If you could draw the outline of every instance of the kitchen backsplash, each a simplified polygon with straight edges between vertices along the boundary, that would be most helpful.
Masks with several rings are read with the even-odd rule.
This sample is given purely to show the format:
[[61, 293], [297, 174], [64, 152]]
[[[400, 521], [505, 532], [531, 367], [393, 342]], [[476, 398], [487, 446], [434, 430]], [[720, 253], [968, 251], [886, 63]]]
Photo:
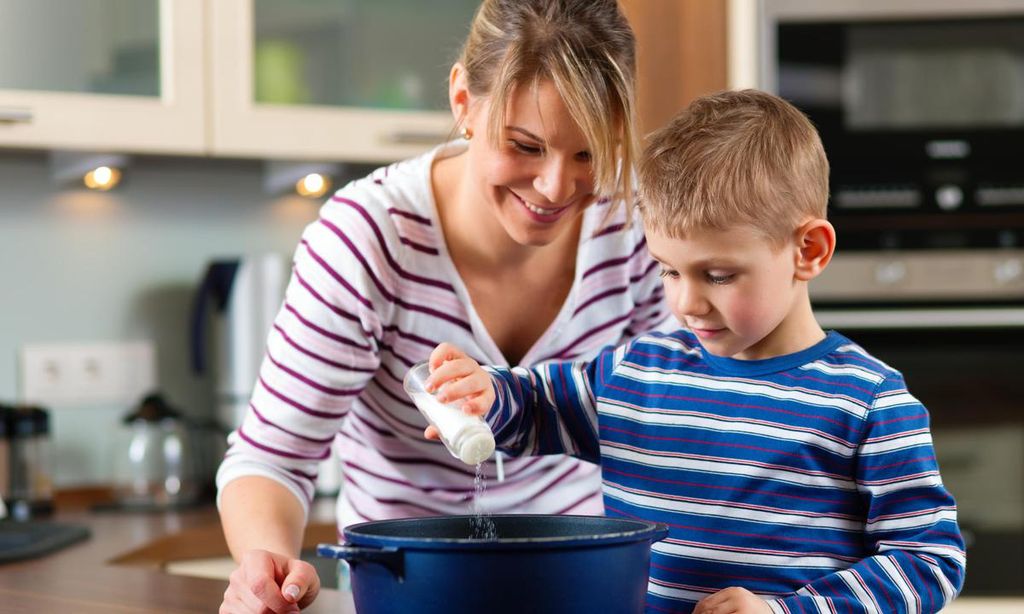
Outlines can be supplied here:
[[[150, 340], [155, 344], [159, 385], [172, 404], [199, 418], [209, 413], [213, 398], [209, 379], [193, 376], [188, 363], [188, 321], [193, 291], [210, 258], [276, 251], [289, 258], [305, 225], [315, 219], [321, 202], [293, 197], [275, 197], [263, 193], [261, 162], [168, 158], [140, 158], [129, 168], [123, 185], [109, 194], [63, 189], [50, 183], [48, 160], [44, 153], [0, 153], [0, 317], [0, 401], [12, 402], [18, 399], [18, 350], [24, 343]], [[109, 443], [128, 406], [53, 406], [52, 412], [57, 485], [104, 483], [110, 478]]]

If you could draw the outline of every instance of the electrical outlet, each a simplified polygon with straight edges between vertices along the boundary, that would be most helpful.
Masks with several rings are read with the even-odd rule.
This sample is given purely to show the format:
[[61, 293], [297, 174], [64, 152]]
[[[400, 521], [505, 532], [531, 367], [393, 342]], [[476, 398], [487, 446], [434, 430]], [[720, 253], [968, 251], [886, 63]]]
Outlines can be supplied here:
[[154, 347], [150, 342], [98, 342], [94, 343], [52, 343], [24, 345], [21, 351], [20, 398], [21, 402], [53, 406], [92, 405], [106, 403], [115, 403], [127, 406], [138, 401], [141, 396], [155, 388], [156, 375]]

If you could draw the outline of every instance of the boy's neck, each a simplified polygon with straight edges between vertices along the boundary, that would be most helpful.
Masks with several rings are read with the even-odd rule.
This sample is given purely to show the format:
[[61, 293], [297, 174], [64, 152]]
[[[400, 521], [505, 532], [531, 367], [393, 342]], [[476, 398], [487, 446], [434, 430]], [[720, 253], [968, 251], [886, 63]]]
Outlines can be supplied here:
[[814, 346], [825, 338], [826, 334], [815, 318], [805, 287], [801, 294], [795, 298], [792, 308], [780, 324], [758, 343], [744, 351], [731, 357], [743, 360], [753, 360], [768, 359], [793, 354]]

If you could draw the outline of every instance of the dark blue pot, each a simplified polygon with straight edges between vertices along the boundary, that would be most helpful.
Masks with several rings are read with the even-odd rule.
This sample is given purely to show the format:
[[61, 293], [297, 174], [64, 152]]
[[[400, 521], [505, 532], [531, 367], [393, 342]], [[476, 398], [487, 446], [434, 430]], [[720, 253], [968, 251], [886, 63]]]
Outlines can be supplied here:
[[472, 539], [474, 516], [451, 516], [380, 521], [352, 525], [344, 530], [346, 545], [320, 544], [317, 552], [322, 556], [346, 560], [351, 566], [351, 584], [358, 614], [407, 614], [636, 613], [643, 612], [649, 572], [651, 542], [663, 539], [668, 533], [666, 525], [618, 518], [551, 515], [491, 515], [499, 538], [491, 540]]

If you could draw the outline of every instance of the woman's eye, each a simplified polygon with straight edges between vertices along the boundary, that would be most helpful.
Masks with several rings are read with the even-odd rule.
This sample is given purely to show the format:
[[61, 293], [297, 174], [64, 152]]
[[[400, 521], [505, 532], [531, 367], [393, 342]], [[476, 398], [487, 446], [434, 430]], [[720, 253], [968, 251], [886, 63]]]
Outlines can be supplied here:
[[674, 278], [678, 277], [678, 272], [673, 270], [667, 269], [661, 269], [658, 275], [662, 278]]
[[711, 273], [707, 273], [706, 278], [708, 282], [714, 285], [723, 285], [731, 282], [734, 276], [730, 274], [722, 275], [716, 275]]
[[586, 151], [583, 151], [576, 154], [577, 160], [581, 162], [592, 162], [592, 156], [590, 152]]
[[542, 148], [530, 145], [514, 140], [511, 141], [511, 142], [515, 150], [521, 153], [535, 155], [542, 153]]

